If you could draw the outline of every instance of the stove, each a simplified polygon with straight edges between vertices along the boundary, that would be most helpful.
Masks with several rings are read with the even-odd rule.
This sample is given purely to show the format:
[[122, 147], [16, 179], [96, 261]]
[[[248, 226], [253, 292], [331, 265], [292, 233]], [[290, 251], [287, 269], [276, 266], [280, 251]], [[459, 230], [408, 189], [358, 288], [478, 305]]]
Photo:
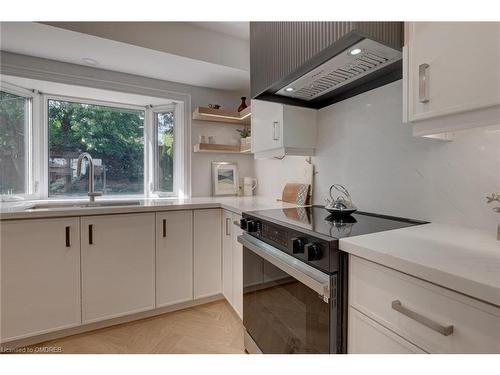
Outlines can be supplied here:
[[349, 216], [335, 217], [321, 206], [303, 207], [254, 211], [242, 214], [241, 225], [244, 232], [238, 239], [243, 246], [243, 321], [245, 328], [245, 346], [248, 352], [279, 353], [347, 353], [347, 289], [348, 255], [339, 249], [338, 239], [425, 224], [425, 222], [364, 212], [357, 212]]

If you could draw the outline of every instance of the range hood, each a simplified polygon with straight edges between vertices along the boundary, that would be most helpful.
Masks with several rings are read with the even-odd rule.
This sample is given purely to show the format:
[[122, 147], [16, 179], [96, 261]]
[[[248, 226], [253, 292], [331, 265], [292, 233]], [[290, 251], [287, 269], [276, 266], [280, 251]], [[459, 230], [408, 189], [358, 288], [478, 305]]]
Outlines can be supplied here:
[[318, 109], [402, 78], [402, 27], [394, 27], [400, 23], [376, 22], [364, 28], [365, 23], [351, 23], [355, 26], [342, 35], [329, 46], [309, 59], [296, 69], [271, 85], [269, 88], [255, 97], [259, 99], [314, 108]]

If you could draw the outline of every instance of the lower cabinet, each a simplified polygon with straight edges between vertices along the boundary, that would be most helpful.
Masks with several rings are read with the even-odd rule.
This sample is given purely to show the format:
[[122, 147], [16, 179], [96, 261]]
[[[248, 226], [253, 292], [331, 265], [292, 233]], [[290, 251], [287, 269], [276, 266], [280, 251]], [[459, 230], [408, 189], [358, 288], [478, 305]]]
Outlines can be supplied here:
[[239, 226], [240, 215], [234, 214], [226, 210], [223, 215], [223, 253], [222, 257], [223, 261], [223, 294], [227, 300], [242, 319], [243, 313], [243, 252], [242, 245], [237, 241], [237, 237], [243, 233]]
[[80, 282], [80, 249], [79, 218], [50, 219], [4, 221], [0, 223], [1, 253], [1, 292], [0, 310], [1, 341], [4, 342], [81, 325]]
[[[90, 216], [4, 221], [0, 221], [0, 263], [1, 267], [0, 342], [5, 343], [91, 323], [119, 317], [207, 297], [221, 295], [222, 288], [222, 211], [218, 209], [203, 209]], [[232, 259], [225, 266], [237, 275], [242, 273], [242, 250], [236, 239], [239, 230], [232, 217], [228, 222], [229, 243]], [[237, 293], [224, 291], [241, 317], [242, 303], [241, 280], [237, 279], [231, 285]]]
[[193, 211], [171, 211], [171, 212], [156, 213], [156, 307], [161, 307], [183, 302], [188, 301], [193, 299]]
[[82, 301], [83, 323], [89, 323], [153, 309], [155, 305], [155, 213], [142, 213], [138, 214], [110, 215], [81, 217], [82, 286]]
[[348, 345], [353, 352], [380, 353], [400, 353], [403, 347], [413, 352], [416, 346], [427, 353], [500, 353], [500, 308], [466, 296], [361, 258], [351, 255], [349, 259], [349, 302], [350, 308]]
[[222, 292], [222, 239], [221, 232], [222, 214], [220, 209], [203, 209], [194, 211], [194, 284], [194, 299], [217, 295]]

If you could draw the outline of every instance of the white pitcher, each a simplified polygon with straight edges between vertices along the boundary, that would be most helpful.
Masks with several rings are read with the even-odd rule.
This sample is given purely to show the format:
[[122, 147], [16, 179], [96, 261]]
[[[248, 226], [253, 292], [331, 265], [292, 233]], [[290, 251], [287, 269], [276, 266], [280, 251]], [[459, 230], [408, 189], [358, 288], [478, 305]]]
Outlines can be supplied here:
[[251, 196], [253, 195], [253, 191], [256, 187], [257, 185], [257, 181], [255, 178], [249, 177], [244, 177], [243, 182], [243, 195], [246, 196]]

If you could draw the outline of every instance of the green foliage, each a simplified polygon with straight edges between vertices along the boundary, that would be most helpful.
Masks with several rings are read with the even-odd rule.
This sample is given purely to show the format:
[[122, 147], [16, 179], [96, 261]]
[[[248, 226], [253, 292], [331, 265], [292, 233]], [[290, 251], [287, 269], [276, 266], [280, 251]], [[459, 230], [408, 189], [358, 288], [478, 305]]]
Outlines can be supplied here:
[[[144, 145], [143, 133], [144, 119], [144, 112], [140, 111], [77, 103], [63, 101], [49, 100], [48, 109], [49, 139], [50, 158], [76, 159], [81, 152], [89, 152], [94, 159], [101, 159], [105, 169], [106, 183], [106, 188], [115, 193], [143, 193]], [[86, 189], [84, 185], [62, 184], [58, 175], [58, 178], [51, 180], [50, 192], [55, 194], [59, 192], [68, 193], [68, 185], [70, 185], [70, 193], [79, 192]]]
[[0, 163], [1, 167], [0, 176], [0, 194], [9, 193], [24, 193], [25, 171], [25, 125], [26, 99], [22, 97], [2, 91], [0, 91]]

